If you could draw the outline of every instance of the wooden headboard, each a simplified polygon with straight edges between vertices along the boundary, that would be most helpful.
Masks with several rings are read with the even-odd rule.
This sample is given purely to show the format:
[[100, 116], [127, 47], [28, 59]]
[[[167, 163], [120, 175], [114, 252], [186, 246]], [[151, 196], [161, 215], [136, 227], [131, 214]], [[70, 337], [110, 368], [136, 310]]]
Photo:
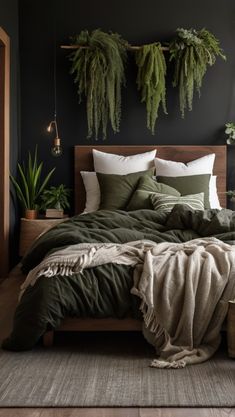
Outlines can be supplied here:
[[123, 155], [125, 156], [137, 154], [157, 149], [157, 156], [163, 159], [186, 163], [193, 160], [212, 153], [216, 154], [214, 169], [213, 173], [217, 176], [217, 187], [221, 206], [226, 208], [226, 194], [227, 158], [227, 151], [226, 146], [162, 146], [154, 145], [156, 146], [143, 145], [141, 146], [75, 146], [75, 213], [80, 213], [84, 210], [85, 204], [85, 191], [80, 171], [94, 171], [93, 162], [92, 149], [96, 149], [104, 152]]

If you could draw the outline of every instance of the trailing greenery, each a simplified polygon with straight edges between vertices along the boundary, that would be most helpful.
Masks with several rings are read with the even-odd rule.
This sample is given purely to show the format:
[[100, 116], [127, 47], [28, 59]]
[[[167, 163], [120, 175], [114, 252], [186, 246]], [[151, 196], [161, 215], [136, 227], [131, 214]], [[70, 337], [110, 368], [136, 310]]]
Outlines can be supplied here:
[[41, 195], [52, 175], [55, 170], [55, 168], [52, 169], [44, 179], [41, 179], [42, 170], [43, 166], [43, 162], [38, 163], [37, 150], [37, 146], [36, 146], [33, 159], [29, 151], [28, 157], [28, 161], [27, 165], [18, 163], [19, 180], [15, 179], [11, 174], [10, 178], [15, 188], [17, 196], [22, 207], [24, 209], [34, 210], [38, 208], [39, 198]]
[[62, 185], [56, 186], [58, 187], [52, 186], [48, 189], [44, 189], [44, 190], [41, 197], [42, 204], [41, 202], [41, 208], [42, 210], [46, 210], [48, 208], [54, 208], [59, 210], [69, 208], [70, 206], [68, 198], [69, 198], [70, 194], [70, 189], [66, 188], [63, 183]]
[[169, 45], [170, 61], [174, 60], [175, 64], [173, 86], [179, 86], [179, 92], [180, 110], [183, 118], [186, 109], [192, 110], [192, 105], [195, 88], [200, 97], [200, 91], [203, 79], [208, 67], [214, 64], [218, 55], [225, 60], [226, 58], [219, 45], [219, 42], [212, 33], [205, 29], [198, 31], [192, 29], [188, 30], [180, 28], [177, 31], [177, 36]]
[[128, 44], [116, 33], [106, 33], [98, 29], [90, 33], [87, 30], [83, 31], [72, 40], [73, 44], [90, 47], [88, 48], [79, 48], [73, 52], [70, 56], [72, 63], [71, 73], [74, 74], [74, 81], [77, 85], [77, 90], [80, 103], [84, 94], [86, 96], [88, 135], [89, 139], [94, 134], [96, 139], [98, 138], [99, 130], [102, 129], [103, 138], [106, 139], [108, 121], [110, 121], [114, 133], [119, 132], [120, 121], [121, 117], [121, 88], [125, 83], [124, 64], [127, 54], [126, 49]]
[[167, 113], [166, 106], [166, 88], [165, 84], [166, 68], [166, 63], [160, 42], [142, 46], [136, 53], [136, 63], [138, 67], [137, 80], [137, 84], [138, 88], [141, 92], [141, 102], [146, 102], [147, 122], [147, 128], [151, 130], [153, 135], [155, 131], [155, 125], [158, 114], [159, 107], [161, 102], [164, 113]]
[[[74, 76], [74, 81], [77, 88], [80, 103], [85, 95], [86, 101], [88, 132], [88, 138], [93, 136], [97, 139], [100, 134], [106, 139], [109, 121], [115, 134], [119, 132], [121, 115], [121, 89], [125, 82], [124, 66], [130, 45], [116, 33], [106, 33], [98, 29], [90, 33], [86, 29], [72, 39], [72, 43], [81, 46], [69, 55], [72, 63], [71, 72]], [[199, 30], [178, 28], [176, 38], [169, 43], [169, 50], [170, 60], [175, 62], [173, 78], [173, 87], [179, 86], [179, 97], [181, 116], [185, 116], [185, 110], [192, 110], [193, 99], [195, 91], [200, 95], [203, 79], [209, 66], [215, 63], [218, 56], [225, 60], [226, 58], [220, 47], [218, 39], [206, 29]], [[166, 88], [165, 84], [166, 70], [165, 57], [160, 42], [142, 46], [136, 53], [136, 63], [138, 67], [137, 85], [141, 95], [141, 101], [146, 104], [147, 120], [147, 126], [154, 135], [156, 121], [158, 117], [159, 107], [161, 103], [164, 112], [167, 113], [166, 104]]]
[[227, 123], [226, 125], [225, 123], [226, 130], [225, 128], [225, 133], [228, 135], [227, 144], [231, 144], [230, 145], [235, 143], [235, 123]]

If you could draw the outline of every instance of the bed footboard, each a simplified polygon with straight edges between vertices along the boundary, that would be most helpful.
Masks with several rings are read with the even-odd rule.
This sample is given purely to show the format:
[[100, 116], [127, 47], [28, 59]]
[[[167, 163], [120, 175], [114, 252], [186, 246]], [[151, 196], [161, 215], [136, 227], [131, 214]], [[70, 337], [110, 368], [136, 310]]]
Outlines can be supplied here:
[[[99, 319], [93, 319], [67, 318], [63, 320], [60, 327], [55, 331], [80, 331], [84, 332], [95, 331], [142, 331], [142, 321], [140, 320], [130, 318], [120, 319], [107, 318]], [[43, 336], [43, 344], [45, 347], [49, 347], [53, 345], [54, 331], [52, 330], [46, 332]]]
[[[140, 331], [142, 328], [142, 321], [128, 318], [129, 319], [113, 319], [109, 318], [105, 319], [89, 319], [67, 318], [62, 323], [58, 331], [125, 331]], [[228, 352], [228, 356], [235, 359], [235, 301], [230, 301], [229, 306], [227, 320], [227, 336]], [[55, 331], [51, 330], [46, 332], [43, 336], [43, 345], [46, 347], [50, 347], [53, 345], [54, 337], [54, 332]]]

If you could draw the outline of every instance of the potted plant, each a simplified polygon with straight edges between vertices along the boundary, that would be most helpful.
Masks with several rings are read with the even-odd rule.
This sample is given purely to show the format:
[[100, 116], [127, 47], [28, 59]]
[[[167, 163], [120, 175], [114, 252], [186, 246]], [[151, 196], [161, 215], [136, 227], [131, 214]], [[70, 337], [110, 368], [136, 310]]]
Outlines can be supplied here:
[[68, 200], [70, 193], [70, 189], [66, 188], [63, 183], [62, 185], [56, 186], [58, 187], [52, 186], [48, 189], [44, 189], [44, 190], [41, 196], [41, 208], [46, 211], [46, 217], [59, 217], [59, 218], [63, 217], [64, 213], [64, 209], [65, 209], [70, 207], [69, 200]]
[[39, 205], [39, 199], [43, 191], [51, 177], [55, 169], [54, 167], [47, 175], [44, 179], [41, 178], [43, 165], [43, 162], [38, 163], [37, 150], [37, 145], [32, 159], [30, 151], [28, 157], [28, 161], [27, 165], [18, 163], [18, 167], [19, 179], [15, 179], [11, 174], [10, 177], [11, 181], [15, 188], [16, 194], [23, 209], [25, 218], [30, 219], [34, 219], [37, 217], [37, 213]]

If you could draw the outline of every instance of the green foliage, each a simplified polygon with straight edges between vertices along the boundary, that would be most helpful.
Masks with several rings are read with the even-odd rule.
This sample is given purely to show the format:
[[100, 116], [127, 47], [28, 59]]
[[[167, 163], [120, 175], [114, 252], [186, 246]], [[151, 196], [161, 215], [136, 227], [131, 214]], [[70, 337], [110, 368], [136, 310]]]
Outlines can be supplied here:
[[45, 210], [48, 208], [54, 208], [59, 210], [69, 208], [70, 206], [68, 198], [69, 198], [70, 194], [70, 189], [66, 188], [63, 183], [57, 187], [52, 186], [48, 189], [44, 190], [41, 196], [41, 209]]
[[26, 167], [24, 163], [22, 165], [18, 163], [19, 180], [15, 179], [11, 174], [10, 178], [15, 188], [16, 193], [20, 203], [23, 209], [37, 209], [38, 207], [39, 198], [46, 186], [52, 175], [55, 170], [55, 168], [52, 169], [45, 178], [44, 180], [41, 179], [41, 175], [43, 166], [43, 162], [38, 163], [37, 150], [37, 145], [32, 159], [30, 151], [28, 157], [28, 163]]
[[232, 203], [235, 203], [235, 190], [230, 190], [226, 192], [227, 195]]
[[146, 102], [147, 120], [147, 128], [151, 130], [152, 134], [154, 134], [156, 121], [160, 104], [161, 103], [165, 113], [167, 113], [166, 106], [166, 89], [165, 85], [166, 65], [164, 54], [160, 43], [153, 43], [151, 44], [145, 45], [136, 52], [136, 63], [138, 67], [137, 80], [137, 84], [138, 88], [141, 92], [141, 102]]
[[118, 34], [114, 33], [109, 34], [97, 29], [90, 34], [88, 31], [83, 31], [73, 39], [72, 43], [90, 47], [88, 48], [79, 48], [69, 56], [72, 62], [71, 74], [74, 74], [74, 81], [77, 85], [77, 90], [80, 103], [84, 94], [86, 97], [88, 132], [88, 139], [94, 134], [96, 139], [98, 138], [99, 130], [102, 129], [103, 138], [106, 139], [108, 121], [110, 121], [112, 128], [115, 133], [119, 131], [121, 115], [121, 87], [125, 84], [124, 63], [126, 59], [126, 49], [128, 45]]
[[225, 132], [228, 135], [227, 144], [234, 144], [235, 142], [235, 124], [233, 123], [228, 123], [224, 126], [226, 127]]
[[225, 60], [227, 58], [223, 54], [218, 41], [213, 34], [205, 29], [198, 31], [193, 29], [187, 30], [180, 28], [177, 31], [177, 37], [169, 45], [170, 61], [174, 60], [175, 64], [173, 86], [179, 86], [179, 93], [180, 109], [182, 117], [184, 117], [185, 109], [192, 110], [192, 105], [195, 88], [200, 97], [200, 91], [203, 79], [208, 67], [214, 64], [218, 55]]

